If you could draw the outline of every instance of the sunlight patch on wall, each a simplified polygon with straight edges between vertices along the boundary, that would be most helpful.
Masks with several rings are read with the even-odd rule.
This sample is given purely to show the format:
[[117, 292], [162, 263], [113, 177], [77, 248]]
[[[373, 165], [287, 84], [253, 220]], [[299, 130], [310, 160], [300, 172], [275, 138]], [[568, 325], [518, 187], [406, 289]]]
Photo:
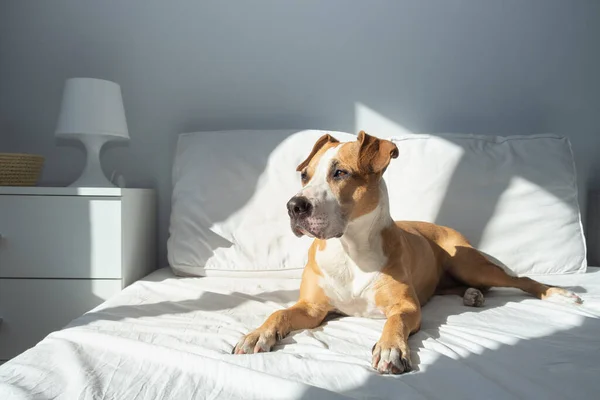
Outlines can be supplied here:
[[388, 137], [393, 136], [404, 136], [414, 134], [410, 130], [398, 123], [384, 116], [360, 102], [355, 102], [355, 133], [357, 133], [361, 130], [376, 136], [384, 136]]

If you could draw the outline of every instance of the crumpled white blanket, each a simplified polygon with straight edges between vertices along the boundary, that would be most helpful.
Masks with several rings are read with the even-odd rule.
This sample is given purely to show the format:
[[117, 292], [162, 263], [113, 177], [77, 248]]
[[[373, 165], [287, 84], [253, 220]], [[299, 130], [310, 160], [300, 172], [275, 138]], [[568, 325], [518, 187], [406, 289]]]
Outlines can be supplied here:
[[251, 355], [230, 355], [231, 350], [241, 335], [261, 324], [271, 312], [294, 303], [300, 280], [290, 279], [175, 278], [169, 269], [161, 269], [124, 290], [119, 295], [72, 322], [67, 328], [51, 334], [36, 346], [0, 367], [0, 399], [222, 399], [324, 399], [347, 398], [431, 399], [591, 399], [600, 397], [600, 268], [591, 268], [588, 274], [543, 277], [541, 281], [572, 287], [585, 301], [584, 305], [558, 304], [534, 299], [518, 291], [495, 289], [487, 294], [485, 307], [480, 309], [464, 307], [459, 296], [436, 297], [424, 307], [422, 330], [410, 338], [413, 362], [418, 370], [401, 376], [379, 376], [370, 366], [370, 350], [379, 337], [384, 321], [345, 317], [331, 320], [319, 328], [290, 335], [270, 353]]

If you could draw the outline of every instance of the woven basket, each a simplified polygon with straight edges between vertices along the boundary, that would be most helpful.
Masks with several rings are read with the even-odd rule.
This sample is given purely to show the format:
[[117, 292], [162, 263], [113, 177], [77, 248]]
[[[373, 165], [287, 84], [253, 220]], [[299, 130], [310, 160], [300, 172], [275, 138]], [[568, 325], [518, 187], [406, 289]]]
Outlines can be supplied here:
[[39, 178], [45, 160], [43, 156], [30, 154], [10, 153], [0, 153], [0, 186], [35, 186]]

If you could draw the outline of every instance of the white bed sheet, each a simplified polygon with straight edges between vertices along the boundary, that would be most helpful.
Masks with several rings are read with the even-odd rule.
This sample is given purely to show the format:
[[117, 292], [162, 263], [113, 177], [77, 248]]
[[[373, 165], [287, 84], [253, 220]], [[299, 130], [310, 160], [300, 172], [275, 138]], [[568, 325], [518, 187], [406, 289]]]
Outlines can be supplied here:
[[294, 399], [355, 398], [450, 399], [591, 399], [600, 396], [600, 269], [592, 268], [588, 274], [546, 277], [542, 281], [573, 287], [586, 301], [580, 306], [539, 301], [513, 290], [494, 290], [488, 294], [485, 307], [478, 309], [463, 307], [458, 296], [435, 297], [424, 309], [422, 330], [410, 338], [413, 361], [418, 370], [402, 376], [380, 376], [370, 368], [370, 351], [380, 334], [384, 321], [348, 317], [329, 321], [319, 328], [290, 335], [270, 353], [251, 355], [230, 355], [232, 348], [242, 334], [262, 323], [267, 315], [295, 301], [299, 281], [294, 279], [175, 278], [168, 268], [160, 270], [127, 288], [119, 295], [72, 322], [67, 328], [51, 334], [36, 346], [0, 367], [0, 399], [198, 399], [221, 398], [261, 399], [276, 398]]

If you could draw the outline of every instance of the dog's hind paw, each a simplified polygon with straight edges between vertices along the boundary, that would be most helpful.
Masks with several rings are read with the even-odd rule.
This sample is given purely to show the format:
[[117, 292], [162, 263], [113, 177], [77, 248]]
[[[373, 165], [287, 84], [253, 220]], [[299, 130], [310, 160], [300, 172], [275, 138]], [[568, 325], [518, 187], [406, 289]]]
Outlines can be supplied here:
[[582, 304], [583, 300], [576, 294], [568, 290], [562, 288], [556, 287], [552, 287], [547, 290], [545, 296], [542, 298], [545, 300], [561, 303]]
[[463, 296], [463, 303], [465, 306], [476, 307], [483, 307], [485, 300], [483, 293], [479, 289], [473, 288], [468, 288]]

